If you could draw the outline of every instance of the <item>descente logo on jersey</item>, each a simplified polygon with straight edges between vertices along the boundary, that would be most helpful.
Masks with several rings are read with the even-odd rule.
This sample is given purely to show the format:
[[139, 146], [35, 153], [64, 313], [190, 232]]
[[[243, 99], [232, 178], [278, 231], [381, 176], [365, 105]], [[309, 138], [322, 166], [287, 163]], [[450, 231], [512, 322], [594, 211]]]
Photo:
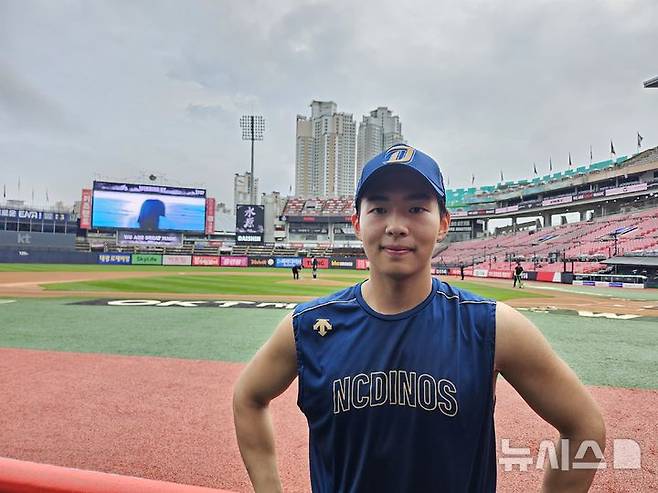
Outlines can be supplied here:
[[367, 407], [373, 407], [385, 405], [395, 405], [421, 408], [426, 411], [437, 411], [447, 416], [453, 417], [458, 413], [457, 389], [453, 382], [447, 379], [437, 379], [431, 375], [423, 373], [418, 376], [416, 372], [401, 370], [390, 370], [386, 372], [376, 371], [368, 374], [362, 373], [352, 376], [347, 376], [333, 381], [333, 413], [337, 414]]
[[313, 327], [313, 329], [319, 333], [319, 335], [324, 337], [328, 332], [328, 331], [332, 330], [332, 327], [328, 319], [317, 319]]

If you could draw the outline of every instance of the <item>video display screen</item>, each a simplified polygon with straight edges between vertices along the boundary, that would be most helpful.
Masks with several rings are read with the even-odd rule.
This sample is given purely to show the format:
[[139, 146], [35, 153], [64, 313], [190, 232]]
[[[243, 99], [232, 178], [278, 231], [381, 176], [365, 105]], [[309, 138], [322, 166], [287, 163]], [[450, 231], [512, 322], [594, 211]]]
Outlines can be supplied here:
[[92, 228], [124, 229], [151, 231], [205, 232], [206, 206], [205, 190], [199, 189], [103, 182], [94, 182], [92, 210]]

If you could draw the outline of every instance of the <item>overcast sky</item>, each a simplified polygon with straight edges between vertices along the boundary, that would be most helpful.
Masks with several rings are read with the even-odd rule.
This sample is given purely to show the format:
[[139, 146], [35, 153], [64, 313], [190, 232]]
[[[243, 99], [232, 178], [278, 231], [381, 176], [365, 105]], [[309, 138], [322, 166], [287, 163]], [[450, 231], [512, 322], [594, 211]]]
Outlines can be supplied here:
[[472, 173], [477, 185], [494, 184], [503, 170], [506, 179], [531, 178], [533, 161], [541, 174], [547, 173], [549, 156], [556, 170], [566, 169], [570, 151], [575, 165], [588, 164], [591, 143], [595, 161], [608, 159], [611, 138], [619, 155], [636, 152], [636, 131], [644, 136], [643, 147], [658, 146], [658, 89], [644, 89], [641, 82], [658, 74], [658, 4], [655, 0], [523, 1], [310, 1], [52, 1], [0, 0], [0, 185], [6, 185], [7, 197], [30, 200], [34, 188], [36, 204], [59, 200], [71, 205], [95, 178], [138, 181], [152, 173], [174, 184], [207, 187], [210, 196], [233, 205], [233, 174], [249, 169], [249, 144], [241, 140], [239, 116], [252, 112], [263, 115], [268, 123], [264, 141], [256, 144], [256, 176], [260, 178], [260, 191], [288, 193], [294, 183], [295, 115], [308, 114], [311, 99], [334, 100], [340, 111], [352, 113], [357, 122], [376, 106], [387, 106], [401, 118], [405, 140], [437, 158], [452, 188], [470, 185]]

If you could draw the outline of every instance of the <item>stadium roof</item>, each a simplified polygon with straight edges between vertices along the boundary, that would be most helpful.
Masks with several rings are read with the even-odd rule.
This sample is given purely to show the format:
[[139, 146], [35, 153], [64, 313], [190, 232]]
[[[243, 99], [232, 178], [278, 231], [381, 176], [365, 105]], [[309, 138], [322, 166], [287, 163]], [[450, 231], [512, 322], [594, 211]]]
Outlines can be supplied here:
[[644, 82], [644, 87], [647, 88], [658, 88], [658, 76]]
[[619, 256], [603, 260], [602, 263], [610, 265], [626, 265], [644, 267], [658, 267], [658, 257], [644, 256]]

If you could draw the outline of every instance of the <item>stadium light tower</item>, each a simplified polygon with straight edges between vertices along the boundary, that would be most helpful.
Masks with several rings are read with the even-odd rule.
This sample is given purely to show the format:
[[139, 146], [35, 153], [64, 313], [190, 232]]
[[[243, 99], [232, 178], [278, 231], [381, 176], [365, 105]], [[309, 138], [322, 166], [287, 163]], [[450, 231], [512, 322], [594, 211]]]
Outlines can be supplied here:
[[251, 167], [249, 187], [251, 204], [255, 205], [254, 180], [254, 142], [257, 140], [262, 141], [265, 128], [265, 122], [263, 116], [259, 115], [243, 115], [240, 119], [240, 125], [242, 129], [242, 140], [251, 141]]
[[644, 82], [644, 87], [647, 88], [658, 88], [658, 76]]

